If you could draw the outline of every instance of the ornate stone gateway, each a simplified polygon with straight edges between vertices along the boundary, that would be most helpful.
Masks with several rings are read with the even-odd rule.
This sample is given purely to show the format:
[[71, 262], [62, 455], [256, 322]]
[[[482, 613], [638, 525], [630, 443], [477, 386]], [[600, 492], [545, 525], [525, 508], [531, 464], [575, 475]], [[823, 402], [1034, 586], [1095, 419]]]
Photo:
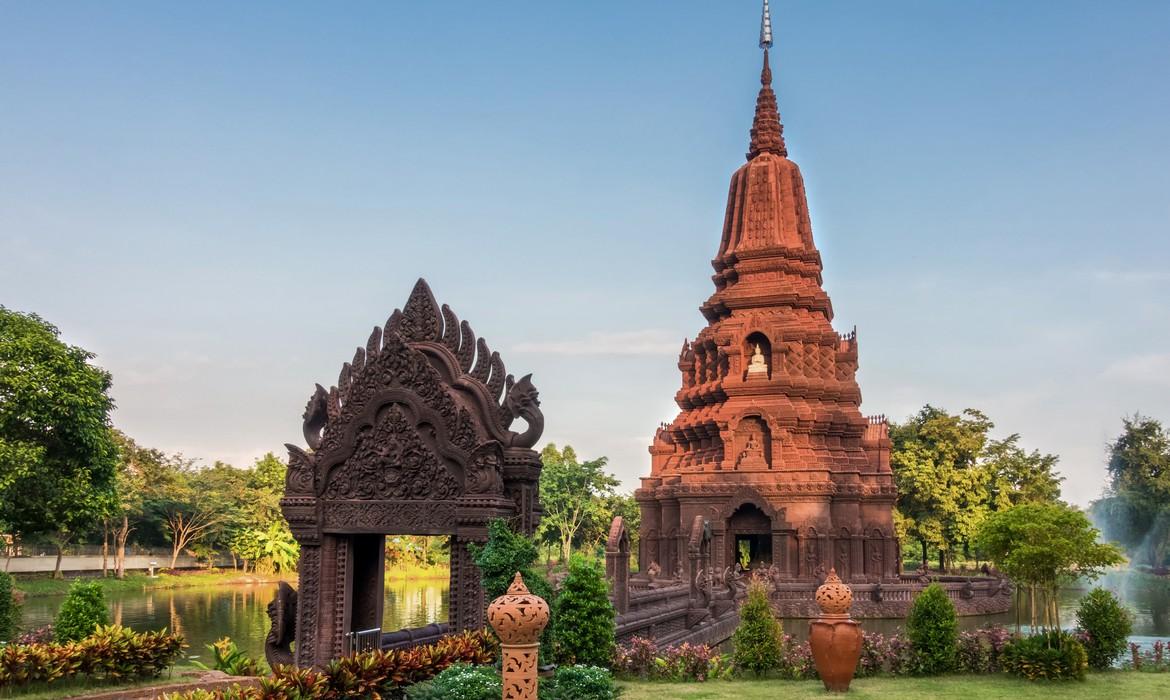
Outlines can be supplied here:
[[[269, 610], [273, 623], [267, 646], [269, 662], [317, 666], [349, 651], [358, 632], [367, 631], [380, 646], [417, 642], [453, 629], [483, 628], [486, 604], [477, 567], [472, 563], [466, 544], [487, 540], [487, 523], [496, 518], [509, 518], [517, 530], [531, 536], [539, 520], [538, 481], [542, 463], [532, 447], [544, 431], [538, 396], [529, 375], [515, 381], [497, 354], [446, 306], [439, 307], [425, 281], [420, 278], [402, 310], [396, 310], [342, 368], [337, 385], [327, 390], [318, 385], [305, 410], [303, 429], [308, 451], [289, 444], [289, 464], [282, 509], [301, 548], [298, 591], [284, 585]], [[385, 535], [449, 535], [451, 545], [450, 620], [420, 634], [410, 631], [381, 636]], [[509, 429], [518, 417], [527, 424], [523, 434]]]

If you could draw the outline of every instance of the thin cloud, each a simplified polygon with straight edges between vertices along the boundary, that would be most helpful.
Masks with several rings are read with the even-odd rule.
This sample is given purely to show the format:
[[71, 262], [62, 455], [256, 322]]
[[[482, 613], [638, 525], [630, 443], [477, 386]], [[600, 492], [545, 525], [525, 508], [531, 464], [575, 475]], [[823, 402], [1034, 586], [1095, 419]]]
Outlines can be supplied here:
[[682, 338], [663, 330], [652, 329], [648, 330], [617, 332], [591, 332], [584, 339], [526, 342], [515, 345], [514, 350], [518, 352], [566, 355], [671, 355], [679, 353], [682, 343]]
[[1156, 270], [1123, 270], [1097, 269], [1090, 272], [1090, 277], [1099, 282], [1113, 284], [1144, 284], [1170, 281], [1170, 271]]
[[1114, 362], [1107, 367], [1104, 373], [1105, 377], [1140, 383], [1144, 383], [1170, 387], [1170, 353], [1154, 353], [1135, 356]]

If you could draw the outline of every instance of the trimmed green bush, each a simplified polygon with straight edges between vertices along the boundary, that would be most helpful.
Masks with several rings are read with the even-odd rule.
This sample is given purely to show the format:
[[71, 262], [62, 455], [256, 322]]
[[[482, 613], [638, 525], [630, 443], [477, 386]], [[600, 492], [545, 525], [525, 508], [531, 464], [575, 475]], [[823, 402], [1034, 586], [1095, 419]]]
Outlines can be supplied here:
[[747, 597], [740, 609], [740, 621], [732, 639], [734, 647], [733, 660], [739, 668], [749, 670], [759, 675], [779, 667], [782, 653], [781, 643], [782, 629], [773, 613], [768, 600], [766, 587], [761, 581], [753, 580], [748, 586]]
[[1005, 671], [1028, 680], [1085, 680], [1088, 663], [1085, 647], [1070, 633], [1053, 630], [1026, 637], [1014, 639], [1005, 647], [1002, 658]]
[[914, 600], [906, 621], [907, 636], [911, 644], [913, 656], [912, 666], [915, 673], [922, 675], [937, 675], [955, 670], [958, 645], [958, 628], [955, 608], [941, 585], [935, 583], [926, 587]]
[[612, 661], [615, 645], [615, 612], [609, 597], [607, 581], [600, 562], [574, 555], [556, 601], [554, 623], [555, 655], [559, 664], [584, 664], [607, 667]]
[[15, 636], [19, 627], [20, 607], [16, 600], [12, 576], [5, 571], [0, 571], [0, 642], [12, 640]]
[[109, 621], [104, 595], [101, 585], [97, 581], [89, 582], [77, 580], [70, 587], [68, 595], [58, 612], [54, 622], [54, 637], [58, 642], [79, 641], [91, 635], [98, 626], [107, 625]]
[[1078, 627], [1084, 633], [1083, 641], [1089, 666], [1096, 670], [1108, 670], [1127, 649], [1127, 639], [1132, 630], [1133, 619], [1131, 614], [1112, 593], [1099, 587], [1093, 589], [1081, 600], [1077, 615]]
[[539, 688], [541, 700], [615, 700], [620, 692], [615, 683], [611, 672], [606, 668], [589, 665], [573, 665], [558, 668], [551, 683], [541, 682]]
[[460, 664], [448, 668], [440, 673], [431, 681], [415, 685], [406, 690], [406, 697], [410, 700], [497, 700], [502, 697], [502, 683], [500, 675], [494, 667], [484, 666], [472, 666]]

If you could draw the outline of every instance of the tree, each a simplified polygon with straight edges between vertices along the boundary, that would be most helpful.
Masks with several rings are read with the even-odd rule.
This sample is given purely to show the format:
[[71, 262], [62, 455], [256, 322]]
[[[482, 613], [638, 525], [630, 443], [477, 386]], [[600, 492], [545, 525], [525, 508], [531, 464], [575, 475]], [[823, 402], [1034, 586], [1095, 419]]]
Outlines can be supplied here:
[[[991, 515], [982, 523], [977, 536], [979, 546], [1000, 570], [1019, 585], [1029, 589], [1032, 627], [1054, 625], [1059, 632], [1059, 589], [1061, 585], [1078, 577], [1093, 580], [1102, 574], [1105, 568], [1122, 563], [1124, 559], [1117, 546], [1099, 541], [1099, 533], [1081, 511], [1062, 503], [1025, 503]], [[1037, 592], [1041, 595], [1042, 616], [1037, 614]]]
[[748, 584], [747, 597], [740, 609], [740, 621], [732, 637], [733, 647], [733, 658], [736, 666], [753, 671], [757, 676], [779, 667], [781, 661], [782, 649], [781, 644], [782, 630], [772, 611], [764, 583], [756, 578]]
[[984, 515], [986, 507], [986, 477], [976, 467], [993, 423], [979, 411], [967, 409], [960, 415], [952, 415], [943, 410], [927, 405], [906, 423], [891, 425], [891, 463], [899, 493], [898, 506], [906, 533], [921, 544], [923, 565], [925, 570], [928, 546], [939, 548], [940, 568], [945, 569], [957, 545], [969, 540], [974, 526]]
[[[144, 509], [160, 521], [172, 548], [170, 568], [174, 568], [181, 553], [209, 535], [232, 515], [223, 497], [225, 482], [231, 479], [228, 465], [219, 464], [206, 471], [197, 470], [193, 461], [178, 455], [166, 461], [161, 471], [146, 485]], [[237, 494], [242, 490], [242, 485], [234, 486]]]
[[1166, 564], [1168, 545], [1170, 541], [1170, 435], [1157, 420], [1139, 415], [1123, 419], [1123, 433], [1109, 446], [1108, 481], [1105, 497], [1093, 504], [1091, 511], [1098, 522], [1102, 523], [1107, 536], [1123, 545], [1135, 560], [1156, 567]]
[[74, 537], [93, 529], [114, 507], [114, 486], [118, 453], [109, 417], [114, 404], [108, 394], [112, 379], [107, 372], [91, 364], [93, 353], [61, 342], [58, 329], [33, 314], [18, 313], [0, 306], [0, 518], [17, 536], [47, 536], [58, 549], [54, 577], [61, 577], [60, 566], [64, 547]]
[[570, 445], [559, 451], [551, 442], [542, 450], [541, 457], [543, 465], [540, 481], [540, 497], [543, 513], [539, 535], [544, 539], [554, 541], [560, 549], [562, 561], [569, 562], [574, 539], [592, 515], [596, 513], [600, 500], [614, 494], [614, 490], [620, 483], [614, 476], [603, 471], [608, 459], [601, 457], [593, 461], [579, 462], [576, 453]]
[[915, 672], [924, 675], [935, 675], [955, 670], [958, 647], [958, 626], [955, 608], [941, 585], [934, 583], [925, 588], [914, 600], [906, 619], [906, 631], [912, 647]]
[[985, 414], [970, 408], [955, 416], [928, 404], [905, 423], [891, 425], [891, 464], [899, 492], [895, 521], [898, 534], [908, 544], [915, 541], [920, 545], [925, 570], [928, 548], [938, 549], [940, 569], [946, 570], [956, 553], [971, 557], [970, 545], [981, 522], [987, 515], [1021, 503], [1054, 501], [1059, 499], [1061, 478], [1055, 472], [1059, 457], [1034, 450], [1030, 453], [1020, 447], [1018, 433], [998, 441], [989, 437], [994, 425]]
[[575, 554], [556, 600], [554, 637], [556, 641], [556, 654], [558, 662], [564, 664], [584, 664], [608, 667], [612, 661], [615, 644], [615, 612], [610, 599], [605, 573], [598, 561]]

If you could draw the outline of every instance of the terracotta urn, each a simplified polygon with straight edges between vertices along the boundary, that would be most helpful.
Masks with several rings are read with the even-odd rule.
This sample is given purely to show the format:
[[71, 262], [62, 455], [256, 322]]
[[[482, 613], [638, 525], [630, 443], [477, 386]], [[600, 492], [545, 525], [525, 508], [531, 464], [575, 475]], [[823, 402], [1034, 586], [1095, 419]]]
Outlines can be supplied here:
[[831, 569], [825, 583], [816, 590], [815, 598], [822, 614], [810, 622], [809, 640], [816, 669], [827, 690], [831, 692], [847, 692], [861, 654], [862, 634], [860, 623], [849, 618], [849, 612], [852, 602], [852, 590], [835, 574], [835, 569]]
[[518, 571], [506, 594], [494, 600], [488, 608], [488, 621], [501, 641], [503, 694], [504, 700], [536, 700], [538, 691], [537, 671], [540, 635], [550, 620], [550, 610], [546, 601], [528, 591]]

